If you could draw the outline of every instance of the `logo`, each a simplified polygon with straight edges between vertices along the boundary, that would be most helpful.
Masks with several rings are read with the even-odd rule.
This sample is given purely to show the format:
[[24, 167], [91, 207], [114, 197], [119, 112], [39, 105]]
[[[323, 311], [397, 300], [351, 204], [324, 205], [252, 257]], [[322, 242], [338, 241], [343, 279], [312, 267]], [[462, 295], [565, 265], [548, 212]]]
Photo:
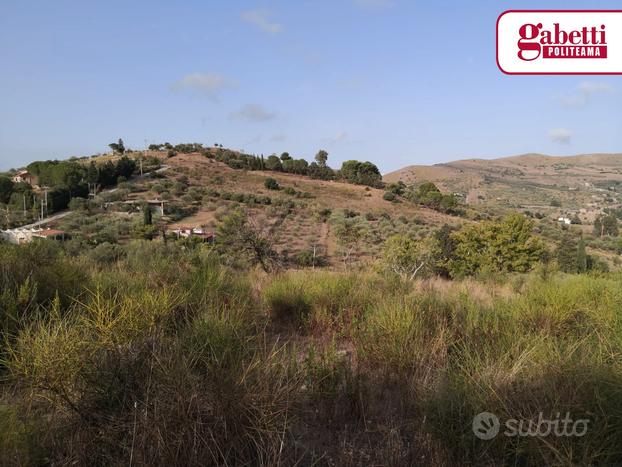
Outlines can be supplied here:
[[495, 438], [499, 432], [500, 428], [500, 422], [497, 416], [489, 412], [483, 412], [478, 414], [473, 418], [472, 427], [475, 436], [483, 440], [489, 440]]
[[[558, 437], [582, 437], [587, 433], [588, 429], [589, 419], [581, 419], [573, 420], [568, 411], [562, 419], [559, 412], [554, 419], [546, 419], [541, 411], [538, 415], [537, 420], [525, 420], [510, 418], [503, 423], [504, 430], [503, 435], [510, 437], [546, 437], [551, 435]], [[481, 412], [474, 416], [472, 423], [472, 429], [475, 436], [480, 439], [485, 440], [490, 440], [496, 437], [499, 433], [502, 425], [499, 419], [495, 414], [488, 412]]]
[[518, 56], [521, 60], [530, 61], [535, 60], [541, 57], [545, 59], [556, 58], [607, 58], [607, 51], [605, 29], [605, 25], [601, 25], [599, 30], [593, 26], [591, 28], [583, 27], [581, 31], [575, 30], [568, 32], [561, 29], [559, 23], [554, 23], [554, 31], [544, 29], [542, 22], [536, 25], [528, 23], [519, 27]]
[[622, 11], [508, 11], [500, 15], [497, 22], [497, 62], [500, 69], [507, 74], [622, 74]]

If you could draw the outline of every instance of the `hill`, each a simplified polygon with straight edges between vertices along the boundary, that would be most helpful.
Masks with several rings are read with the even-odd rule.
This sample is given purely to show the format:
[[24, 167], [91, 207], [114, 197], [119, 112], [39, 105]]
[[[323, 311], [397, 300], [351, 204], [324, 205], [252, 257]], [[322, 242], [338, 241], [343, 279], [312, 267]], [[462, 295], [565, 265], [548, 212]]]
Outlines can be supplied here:
[[[344, 253], [343, 241], [335, 232], [345, 224], [359, 231], [361, 239], [348, 255], [350, 261], [363, 262], [377, 258], [384, 240], [395, 233], [408, 233], [414, 236], [423, 236], [432, 229], [447, 224], [458, 225], [464, 223], [466, 219], [423, 206], [398, 195], [388, 201], [382, 184], [375, 182], [370, 186], [347, 182], [344, 177], [328, 168], [333, 179], [317, 179], [307, 175], [285, 172], [286, 161], [280, 170], [265, 170], [263, 159], [223, 148], [205, 148], [192, 145], [178, 145], [176, 150], [165, 148], [126, 152], [124, 156], [109, 154], [59, 161], [32, 163], [29, 167], [49, 186], [75, 179], [75, 188], [63, 191], [68, 196], [73, 193], [72, 202], [67, 198], [64, 205], [55, 205], [46, 214], [59, 211], [63, 216], [52, 217], [46, 224], [90, 245], [127, 243], [132, 239], [148, 236], [178, 237], [193, 229], [205, 236], [217, 231], [225, 217], [239, 207], [244, 207], [254, 222], [270, 239], [275, 251], [289, 264], [295, 266], [301, 258], [315, 253], [328, 266], [340, 266]], [[9, 227], [20, 227], [36, 221], [46, 192], [37, 185], [23, 197], [21, 192], [13, 194], [7, 208]], [[142, 231], [144, 207], [147, 202], [153, 211], [153, 229]], [[84, 176], [101, 180], [104, 173], [112, 174], [104, 184], [91, 182], [85, 187]], [[117, 166], [131, 166], [133, 174], [117, 177]], [[22, 199], [34, 204], [27, 210], [22, 209]], [[276, 182], [272, 190], [265, 184], [269, 178]], [[73, 213], [66, 215], [63, 211], [68, 204]], [[16, 189], [31, 189], [21, 184]], [[302, 161], [290, 159], [292, 164]]]
[[444, 190], [461, 193], [468, 205], [484, 205], [541, 210], [545, 212], [555, 211], [559, 203], [566, 210], [577, 211], [589, 221], [604, 206], [612, 207], [618, 204], [618, 194], [622, 188], [622, 154], [590, 154], [564, 157], [550, 156], [539, 154], [527, 154], [516, 156], [489, 160], [479, 159], [469, 159], [427, 166], [413, 165], [385, 175], [382, 179], [390, 183], [401, 180], [408, 184], [425, 180], [433, 182]]
[[[38, 162], [28, 165], [30, 169], [60, 187], [49, 191], [50, 206], [61, 213], [42, 222], [71, 236], [78, 250], [104, 244], [128, 244], [132, 239], [163, 237], [183, 240], [191, 230], [205, 240], [218, 231], [227, 215], [242, 207], [288, 267], [307, 266], [311, 255], [325, 266], [342, 267], [342, 260], [367, 265], [379, 257], [385, 241], [394, 234], [405, 234], [413, 239], [424, 240], [445, 224], [457, 227], [519, 211], [536, 221], [535, 226], [552, 250], [559, 244], [568, 226], [557, 221], [559, 217], [573, 223], [572, 231], [586, 240], [588, 249], [617, 269], [620, 246], [615, 237], [595, 233], [594, 223], [608, 212], [622, 214], [619, 191], [622, 175], [621, 155], [608, 154], [556, 157], [534, 154], [491, 160], [471, 159], [430, 166], [411, 166], [384, 176], [383, 183], [374, 182], [369, 186], [347, 181], [344, 172], [325, 167], [330, 179], [313, 179], [310, 173], [292, 173], [284, 170], [311, 166], [305, 161], [285, 158], [282, 166], [279, 158], [272, 156], [266, 159], [219, 147], [206, 148], [194, 143], [146, 150], [71, 159], [67, 161]], [[17, 184], [14, 191], [5, 207], [4, 225], [11, 227], [32, 226], [43, 208], [44, 189]], [[424, 181], [434, 182], [443, 192], [424, 196], [418, 192], [425, 187]], [[143, 217], [146, 203], [153, 212], [153, 224], [146, 224]], [[101, 184], [91, 182], [86, 186], [85, 177], [106, 181]], [[348, 230], [355, 235], [344, 241], [344, 229]], [[265, 170], [276, 159], [278, 170]], [[74, 181], [75, 188], [61, 186], [67, 181]], [[66, 202], [61, 207], [55, 206], [57, 200]], [[71, 212], [63, 211], [68, 204]], [[366, 169], [374, 164], [364, 163]]]

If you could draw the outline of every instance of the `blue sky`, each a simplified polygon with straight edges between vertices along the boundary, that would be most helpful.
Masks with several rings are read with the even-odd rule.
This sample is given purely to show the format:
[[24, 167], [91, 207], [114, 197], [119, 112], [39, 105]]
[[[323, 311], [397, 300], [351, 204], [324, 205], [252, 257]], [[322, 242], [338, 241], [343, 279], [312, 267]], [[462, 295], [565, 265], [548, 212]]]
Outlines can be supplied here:
[[376, 0], [200, 1], [51, 1], [1, 0], [0, 5], [0, 170], [24, 165], [33, 160], [86, 155], [107, 151], [107, 144], [122, 136], [128, 147], [139, 148], [153, 142], [201, 142], [266, 154], [285, 151], [310, 160], [320, 147], [329, 151], [329, 164], [336, 167], [346, 159], [372, 160], [385, 172], [412, 164], [427, 164], [471, 157], [497, 157], [535, 151], [556, 155], [601, 152], [622, 152], [622, 76], [505, 76], [497, 69], [495, 61], [495, 21], [505, 9], [620, 9], [619, 1], [563, 1], [540, 2]]

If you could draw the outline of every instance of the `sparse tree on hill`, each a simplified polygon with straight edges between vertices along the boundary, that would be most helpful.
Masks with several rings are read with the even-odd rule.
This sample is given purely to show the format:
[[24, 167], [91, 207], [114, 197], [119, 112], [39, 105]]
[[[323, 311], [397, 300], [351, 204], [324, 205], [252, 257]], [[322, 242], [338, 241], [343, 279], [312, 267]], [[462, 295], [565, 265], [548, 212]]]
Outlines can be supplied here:
[[332, 221], [334, 232], [337, 238], [337, 242], [340, 247], [342, 258], [345, 266], [347, 267], [353, 254], [358, 250], [360, 244], [367, 234], [367, 225], [361, 221], [360, 217], [351, 217], [334, 215]]
[[320, 150], [316, 155], [315, 157], [315, 161], [317, 162], [320, 167], [326, 167], [328, 156], [328, 152], [324, 150]]
[[251, 218], [242, 210], [236, 210], [224, 218], [218, 230], [219, 248], [221, 252], [230, 257], [236, 257], [253, 264], [259, 264], [265, 272], [269, 272], [278, 268], [277, 254], [274, 250], [269, 236], [265, 234], [263, 229], [256, 220]]
[[617, 220], [615, 214], [611, 213], [607, 215], [602, 215], [596, 218], [594, 222], [594, 235], [599, 237], [606, 236], [618, 236], [619, 232]]
[[119, 138], [118, 142], [109, 144], [109, 146], [112, 150], [114, 152], [123, 154], [126, 151], [123, 140]]

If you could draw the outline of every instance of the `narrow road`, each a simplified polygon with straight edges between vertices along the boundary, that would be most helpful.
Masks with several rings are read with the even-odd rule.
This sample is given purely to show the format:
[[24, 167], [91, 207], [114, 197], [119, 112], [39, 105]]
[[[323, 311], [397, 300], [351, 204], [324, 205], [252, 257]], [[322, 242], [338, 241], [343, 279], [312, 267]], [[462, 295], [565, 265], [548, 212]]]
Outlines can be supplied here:
[[47, 224], [48, 223], [56, 221], [63, 218], [72, 213], [72, 211], [63, 211], [63, 212], [55, 214], [55, 215], [48, 217], [44, 219], [31, 224], [25, 225], [18, 228], [32, 228]]

